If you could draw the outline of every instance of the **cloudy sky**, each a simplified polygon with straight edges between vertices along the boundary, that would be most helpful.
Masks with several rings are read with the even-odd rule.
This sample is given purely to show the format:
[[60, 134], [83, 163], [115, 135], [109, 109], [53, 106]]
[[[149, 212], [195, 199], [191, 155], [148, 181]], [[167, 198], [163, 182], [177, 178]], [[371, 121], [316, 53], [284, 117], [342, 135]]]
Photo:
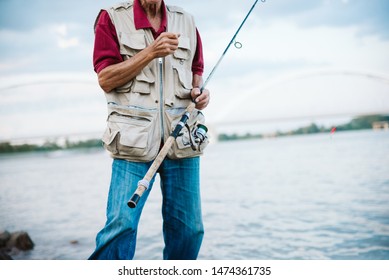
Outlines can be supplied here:
[[[205, 111], [208, 122], [219, 130], [242, 128], [244, 122], [252, 129], [281, 129], [288, 123], [299, 121], [317, 121], [330, 122], [354, 115], [378, 112], [389, 114], [389, 0], [268, 0], [260, 1], [236, 39], [244, 46], [238, 50], [232, 46], [208, 86], [212, 93], [212, 103]], [[0, 140], [36, 136], [88, 133], [101, 133], [105, 125], [105, 100], [98, 87], [92, 65], [93, 33], [92, 25], [99, 10], [118, 2], [111, 0], [58, 1], [38, 0], [0, 0]], [[171, 0], [167, 4], [182, 6], [194, 15], [204, 43], [206, 66], [204, 76], [206, 77], [225, 48], [254, 1], [210, 0], [184, 1]]]

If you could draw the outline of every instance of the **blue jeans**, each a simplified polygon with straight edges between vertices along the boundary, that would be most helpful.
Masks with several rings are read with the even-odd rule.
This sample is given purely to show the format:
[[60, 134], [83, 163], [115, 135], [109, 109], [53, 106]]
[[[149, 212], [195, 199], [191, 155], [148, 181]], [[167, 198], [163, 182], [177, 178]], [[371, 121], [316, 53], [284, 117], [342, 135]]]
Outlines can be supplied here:
[[[176, 160], [165, 158], [158, 171], [160, 177], [163, 200], [162, 208], [163, 226], [163, 234], [165, 245], [163, 252], [163, 259], [181, 259], [185, 260], [196, 259], [201, 245], [204, 232], [202, 220], [199, 182], [199, 157]], [[112, 167], [112, 175], [107, 206], [107, 220], [104, 228], [96, 236], [96, 249], [89, 259], [133, 259], [135, 253], [138, 223], [145, 203], [154, 183], [155, 175], [150, 183], [150, 187], [146, 190], [135, 208], [129, 208], [126, 204], [137, 187], [138, 181], [142, 179], [152, 163], [131, 162], [124, 160], [114, 159]]]

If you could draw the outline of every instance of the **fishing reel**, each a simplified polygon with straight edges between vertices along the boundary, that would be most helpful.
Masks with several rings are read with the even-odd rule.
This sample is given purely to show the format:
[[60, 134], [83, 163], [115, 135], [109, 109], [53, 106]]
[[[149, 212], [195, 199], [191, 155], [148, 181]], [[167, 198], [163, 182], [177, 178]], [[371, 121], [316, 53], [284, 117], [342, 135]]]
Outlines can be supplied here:
[[191, 148], [195, 151], [201, 151], [201, 146], [203, 142], [207, 139], [207, 135], [208, 129], [205, 125], [201, 124], [197, 124], [197, 126], [191, 131], [188, 125], [186, 123], [186, 128], [188, 129], [189, 133], [189, 137]]

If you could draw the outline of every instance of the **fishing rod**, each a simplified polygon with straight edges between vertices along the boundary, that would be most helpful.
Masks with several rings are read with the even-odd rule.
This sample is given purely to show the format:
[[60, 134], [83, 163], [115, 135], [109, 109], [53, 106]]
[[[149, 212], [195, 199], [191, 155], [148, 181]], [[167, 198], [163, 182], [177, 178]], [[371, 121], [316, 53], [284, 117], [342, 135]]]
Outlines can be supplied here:
[[[212, 77], [214, 73], [223, 59], [225, 55], [229, 49], [232, 44], [234, 43], [234, 46], [238, 49], [242, 48], [242, 44], [241, 43], [236, 41], [236, 38], [241, 29], [250, 15], [254, 9], [256, 5], [259, 0], [256, 0], [249, 11], [237, 30], [233, 36], [231, 40], [224, 51], [219, 59], [213, 68], [203, 85], [201, 89], [204, 89], [207, 84]], [[261, 0], [261, 2], [266, 2], [266, 0]]]
[[[196, 105], [194, 101], [187, 107], [185, 112], [171, 134], [169, 136], [165, 143], [147, 172], [143, 179], [138, 182], [137, 188], [130, 199], [126, 204], [131, 208], [135, 208], [144, 192], [148, 189], [151, 181], [153, 177], [162, 163], [168, 152], [172, 146], [175, 140], [178, 136], [180, 132], [187, 122]], [[210, 80], [232, 44], [238, 49], [242, 47], [241, 43], [236, 41], [236, 38], [241, 29], [250, 15], [254, 9], [256, 5], [259, 0], [256, 0], [249, 11], [230, 41], [226, 48], [201, 87], [200, 92], [202, 92]], [[199, 145], [205, 140], [205, 135], [208, 129], [203, 125], [199, 125], [196, 134]], [[261, 0], [261, 2], [266, 2], [266, 0]]]

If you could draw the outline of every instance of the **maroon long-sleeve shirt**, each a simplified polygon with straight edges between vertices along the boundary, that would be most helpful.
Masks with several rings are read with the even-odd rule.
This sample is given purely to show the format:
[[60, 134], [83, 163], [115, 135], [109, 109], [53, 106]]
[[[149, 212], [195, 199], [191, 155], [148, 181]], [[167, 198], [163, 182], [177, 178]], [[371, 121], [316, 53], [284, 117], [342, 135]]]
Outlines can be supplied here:
[[[98, 73], [107, 66], [124, 61], [120, 53], [118, 39], [115, 27], [112, 22], [108, 14], [105, 10], [102, 10], [99, 16], [95, 29], [95, 39], [93, 57], [94, 70]], [[134, 22], [136, 29], [151, 29], [153, 35], [155, 39], [163, 32], [165, 32], [167, 28], [167, 21], [166, 8], [164, 2], [162, 2], [162, 20], [160, 30], [154, 30], [146, 16], [146, 12], [140, 4], [139, 0], [134, 0]], [[201, 36], [196, 28], [197, 36], [197, 45], [195, 55], [192, 64], [192, 73], [202, 76], [204, 68], [204, 63]]]

